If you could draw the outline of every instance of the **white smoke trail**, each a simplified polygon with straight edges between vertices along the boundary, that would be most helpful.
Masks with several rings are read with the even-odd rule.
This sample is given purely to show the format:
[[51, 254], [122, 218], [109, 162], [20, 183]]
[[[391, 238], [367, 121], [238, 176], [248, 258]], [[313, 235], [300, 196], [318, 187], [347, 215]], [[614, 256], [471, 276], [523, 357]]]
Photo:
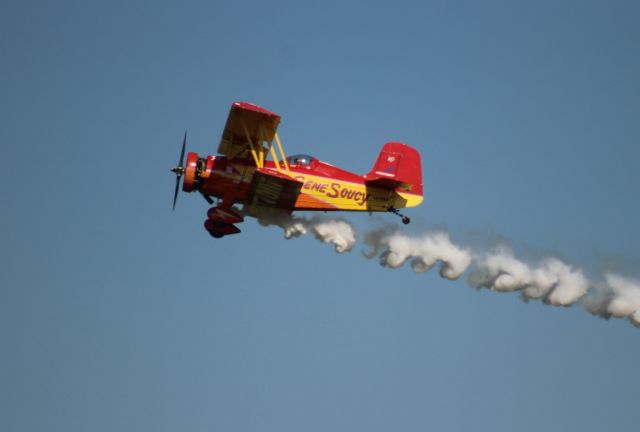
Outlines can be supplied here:
[[308, 233], [312, 233], [316, 239], [324, 243], [328, 243], [334, 245], [336, 253], [343, 253], [352, 250], [356, 243], [356, 235], [355, 231], [350, 223], [342, 219], [336, 219], [320, 216], [315, 216], [309, 219], [301, 217], [295, 217], [290, 214], [269, 209], [255, 209], [251, 209], [251, 214], [257, 218], [259, 223], [264, 226], [276, 225], [283, 229], [285, 238], [289, 239], [302, 236]]
[[[455, 281], [471, 268], [467, 280], [469, 286], [478, 289], [484, 288], [498, 292], [519, 292], [523, 301], [540, 300], [549, 305], [568, 307], [580, 303], [589, 313], [602, 318], [628, 318], [633, 325], [640, 328], [640, 281], [609, 273], [605, 275], [605, 283], [595, 284], [587, 279], [580, 268], [575, 268], [555, 257], [544, 258], [536, 265], [532, 265], [517, 258], [512, 250], [505, 246], [479, 253], [452, 243], [448, 233], [441, 230], [412, 236], [404, 233], [399, 228], [383, 228], [366, 232], [363, 241], [369, 248], [362, 253], [368, 258], [378, 257], [381, 266], [394, 269], [399, 268], [409, 261], [413, 271], [417, 273], [428, 272], [439, 264], [440, 277]], [[352, 224], [342, 219], [334, 219], [323, 216], [315, 216], [311, 218], [294, 217], [289, 214], [269, 209], [251, 209], [245, 213], [256, 217], [262, 226], [276, 225], [283, 229], [285, 238], [289, 239], [312, 233], [320, 242], [332, 244], [338, 254], [352, 250], [356, 243], [356, 234]]]
[[467, 269], [471, 268], [467, 281], [470, 286], [477, 289], [484, 288], [499, 292], [520, 292], [523, 301], [538, 299], [549, 305], [568, 307], [580, 302], [586, 310], [593, 314], [606, 319], [611, 317], [628, 318], [635, 326], [640, 327], [640, 281], [625, 278], [612, 274], [605, 275], [606, 284], [598, 286], [588, 280], [581, 269], [575, 268], [555, 257], [544, 258], [536, 265], [528, 264], [515, 257], [512, 250], [505, 246], [477, 254], [469, 249], [460, 247], [451, 242], [449, 235], [443, 230], [410, 237], [397, 229], [379, 229], [365, 233], [364, 242], [370, 248], [362, 253], [369, 258], [378, 257], [382, 266], [395, 269], [401, 267], [410, 259], [412, 270], [418, 274], [431, 270], [437, 263], [441, 263], [439, 273], [441, 277], [453, 280], [459, 278]]

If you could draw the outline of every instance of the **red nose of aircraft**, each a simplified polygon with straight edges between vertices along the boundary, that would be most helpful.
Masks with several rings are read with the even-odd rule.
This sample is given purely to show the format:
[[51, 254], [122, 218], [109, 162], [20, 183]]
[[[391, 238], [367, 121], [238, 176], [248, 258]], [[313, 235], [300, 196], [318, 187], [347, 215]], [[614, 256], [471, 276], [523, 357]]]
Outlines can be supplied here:
[[197, 153], [193, 152], [189, 152], [187, 155], [187, 160], [186, 165], [184, 169], [185, 170], [184, 174], [183, 191], [188, 192], [195, 190], [196, 186], [197, 162], [199, 157]]

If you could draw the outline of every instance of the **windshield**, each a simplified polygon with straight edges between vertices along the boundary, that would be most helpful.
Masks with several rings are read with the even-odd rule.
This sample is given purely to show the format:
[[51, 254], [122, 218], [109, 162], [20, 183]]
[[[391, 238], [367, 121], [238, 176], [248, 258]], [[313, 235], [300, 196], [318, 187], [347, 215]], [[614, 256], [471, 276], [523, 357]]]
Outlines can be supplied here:
[[291, 165], [305, 166], [309, 166], [311, 163], [315, 158], [309, 155], [303, 154], [297, 154], [299, 155], [294, 155], [287, 158], [288, 163]]

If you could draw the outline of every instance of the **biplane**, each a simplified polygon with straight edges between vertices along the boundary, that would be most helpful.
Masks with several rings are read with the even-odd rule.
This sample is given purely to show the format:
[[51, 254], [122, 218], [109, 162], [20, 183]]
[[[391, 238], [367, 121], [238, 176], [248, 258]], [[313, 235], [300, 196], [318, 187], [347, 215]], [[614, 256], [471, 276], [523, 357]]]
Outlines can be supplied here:
[[[183, 140], [178, 166], [170, 170], [177, 175], [173, 203], [175, 209], [181, 178], [185, 178], [181, 187], [184, 192], [199, 192], [212, 207], [208, 211], [204, 226], [211, 236], [217, 238], [241, 232], [237, 224], [243, 222], [245, 216], [257, 216], [264, 207], [289, 213], [296, 211], [346, 211], [391, 212], [401, 217], [403, 223], [408, 224], [411, 220], [399, 212], [401, 208], [417, 206], [423, 201], [423, 190], [420, 153], [406, 144], [391, 142], [384, 144], [372, 169], [368, 174], [358, 175], [331, 165], [306, 154], [298, 154], [286, 158], [277, 130], [281, 117], [252, 103], [236, 102], [232, 104], [217, 152], [219, 155], [202, 157], [194, 152], [188, 152], [185, 165], [186, 131]], [[235, 206], [242, 205], [242, 210]]]

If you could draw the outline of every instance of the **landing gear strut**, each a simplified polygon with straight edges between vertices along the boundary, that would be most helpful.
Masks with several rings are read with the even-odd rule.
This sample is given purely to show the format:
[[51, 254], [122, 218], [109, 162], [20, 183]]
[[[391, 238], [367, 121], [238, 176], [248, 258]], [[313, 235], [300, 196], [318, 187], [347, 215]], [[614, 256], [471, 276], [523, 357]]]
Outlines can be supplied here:
[[402, 221], [402, 223], [406, 225], [410, 223], [410, 218], [406, 216], [401, 214], [398, 209], [394, 208], [395, 207], [391, 207], [387, 210], [390, 212], [397, 215], [397, 216], [401, 217]]

